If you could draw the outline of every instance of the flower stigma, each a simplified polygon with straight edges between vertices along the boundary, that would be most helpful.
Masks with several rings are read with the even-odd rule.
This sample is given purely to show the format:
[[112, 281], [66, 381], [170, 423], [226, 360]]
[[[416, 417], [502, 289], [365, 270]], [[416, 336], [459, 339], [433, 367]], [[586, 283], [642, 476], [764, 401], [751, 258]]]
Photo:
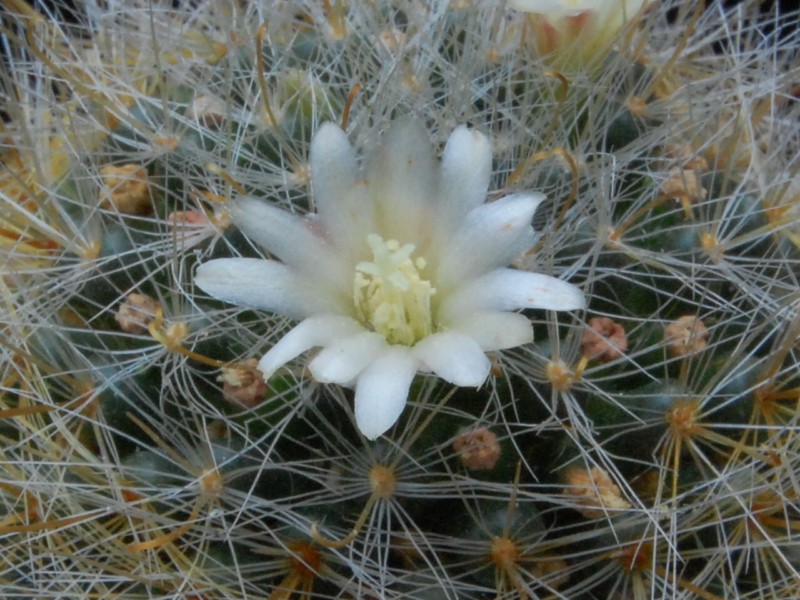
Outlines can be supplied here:
[[427, 261], [422, 257], [411, 258], [416, 246], [412, 244], [401, 245], [396, 239], [385, 240], [379, 235], [372, 233], [367, 236], [367, 242], [372, 250], [374, 260], [359, 262], [355, 268], [353, 297], [358, 318], [366, 327], [383, 336], [389, 344], [412, 346], [433, 332], [431, 308], [431, 298], [436, 292], [430, 281], [422, 278], [419, 273], [426, 268]]

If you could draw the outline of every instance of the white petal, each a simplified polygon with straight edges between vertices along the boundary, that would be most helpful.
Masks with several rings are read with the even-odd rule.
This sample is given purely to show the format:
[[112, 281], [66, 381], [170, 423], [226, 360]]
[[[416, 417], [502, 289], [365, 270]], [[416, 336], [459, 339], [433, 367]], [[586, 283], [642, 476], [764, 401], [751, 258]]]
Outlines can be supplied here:
[[338, 211], [338, 202], [354, 184], [358, 171], [357, 156], [345, 133], [337, 126], [331, 123], [325, 123], [317, 131], [312, 140], [310, 150], [310, 160], [311, 176], [317, 212], [323, 216], [330, 211]]
[[534, 234], [531, 224], [534, 212], [545, 196], [539, 194], [520, 194], [507, 196], [496, 201], [478, 206], [467, 215], [460, 229], [453, 235], [446, 237], [437, 268], [437, 284], [445, 289], [462, 280], [476, 276], [496, 268], [504, 266], [533, 244]]
[[528, 318], [522, 314], [510, 312], [486, 312], [471, 315], [459, 322], [452, 325], [452, 328], [464, 332], [476, 341], [484, 351], [491, 351], [514, 347], [533, 342], [533, 331], [532, 326]]
[[522, 308], [537, 308], [551, 310], [575, 310], [585, 308], [585, 298], [580, 289], [571, 284], [547, 275], [509, 269], [497, 269], [469, 282], [448, 296], [440, 307], [441, 318], [447, 322], [453, 322], [477, 312], [514, 310]]
[[339, 312], [341, 308], [339, 302], [323, 290], [314, 286], [307, 280], [299, 277], [285, 265], [275, 261], [249, 258], [212, 259], [198, 267], [195, 277], [196, 285], [215, 298], [238, 305], [261, 310], [265, 310], [296, 318], [301, 318], [319, 313]]
[[409, 348], [401, 346], [389, 346], [375, 361], [362, 372], [357, 381], [355, 396], [355, 415], [357, 426], [364, 436], [372, 441], [385, 432], [396, 422], [405, 406], [410, 386], [418, 367], [418, 361], [412, 354]]
[[488, 139], [478, 131], [459, 126], [450, 136], [443, 152], [441, 170], [441, 190], [444, 215], [456, 220], [485, 201], [490, 181], [492, 162], [492, 150]]
[[423, 339], [413, 347], [413, 353], [424, 365], [440, 377], [451, 383], [459, 386], [478, 387], [484, 382], [489, 373], [490, 367], [490, 361], [476, 341], [468, 335], [460, 331], [453, 330], [434, 334]]
[[321, 383], [334, 383], [347, 385], [351, 382], [384, 350], [387, 345], [385, 338], [377, 333], [367, 331], [363, 331], [353, 336], [337, 341], [325, 347], [310, 364], [309, 368], [315, 380]]
[[264, 201], [249, 197], [243, 197], [231, 203], [231, 213], [235, 223], [250, 238], [293, 268], [304, 275], [329, 282], [341, 282], [344, 276], [344, 266], [331, 246], [322, 236], [320, 232], [314, 230], [315, 224], [311, 219], [292, 214]]
[[318, 315], [306, 319], [292, 329], [284, 336], [263, 356], [258, 365], [258, 369], [264, 374], [266, 380], [279, 368], [304, 352], [314, 347], [327, 345], [340, 338], [352, 336], [364, 330], [358, 322], [351, 318], [337, 315]]
[[578, 1], [572, 0], [568, 1], [564, 0], [509, 0], [509, 6], [516, 10], [523, 12], [531, 12], [540, 14], [549, 13], [553, 16], [568, 15], [575, 15], [586, 10], [592, 9], [596, 4], [602, 4], [595, 1], [590, 3], [579, 0]]
[[312, 139], [310, 151], [310, 166], [313, 198], [321, 223], [332, 240], [341, 248], [345, 248], [352, 237], [365, 238], [374, 229], [372, 218], [373, 209], [364, 182], [357, 182], [358, 174], [358, 163], [356, 154], [345, 133], [337, 126], [327, 122], [321, 126]]
[[427, 236], [424, 231], [434, 231], [430, 226], [436, 214], [437, 188], [436, 170], [437, 162], [434, 157], [429, 135], [421, 123], [410, 117], [395, 122], [382, 138], [371, 158], [367, 172], [370, 194], [375, 204], [377, 225], [385, 239], [395, 239], [403, 243], [417, 243], [418, 249]]

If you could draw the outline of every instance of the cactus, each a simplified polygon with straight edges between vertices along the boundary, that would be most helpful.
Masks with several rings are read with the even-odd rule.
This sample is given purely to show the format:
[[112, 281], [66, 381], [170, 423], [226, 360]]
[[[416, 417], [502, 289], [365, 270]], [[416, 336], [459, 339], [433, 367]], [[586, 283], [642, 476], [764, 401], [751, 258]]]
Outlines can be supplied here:
[[[0, 201], [2, 363], [0, 492], [1, 586], [4, 597], [239, 598], [795, 598], [800, 585], [798, 460], [800, 209], [796, 10], [681, 2], [648, 3], [621, 21], [581, 5], [557, 26], [592, 23], [565, 42], [539, 39], [553, 15], [520, 12], [560, 2], [354, 2], [343, 0], [234, 3], [103, 2], [35, 4], [6, 0], [1, 31], [4, 55]], [[271, 259], [235, 213], [241, 199], [304, 217], [319, 210], [309, 159], [315, 136], [329, 121], [339, 126], [365, 163], [395, 122], [410, 118], [423, 125], [439, 157], [453, 131], [465, 124], [492, 143], [489, 203], [511, 194], [545, 194], [531, 222], [537, 235], [513, 261], [515, 270], [553, 276], [581, 289], [586, 310], [518, 309], [531, 324], [534, 340], [488, 352], [488, 375], [480, 387], [460, 387], [421, 368], [410, 383], [406, 407], [386, 433], [365, 436], [354, 412], [353, 389], [314, 377], [313, 354], [298, 356], [265, 377], [257, 362], [296, 325], [289, 315], [228, 304], [205, 293], [197, 268], [214, 259]]]

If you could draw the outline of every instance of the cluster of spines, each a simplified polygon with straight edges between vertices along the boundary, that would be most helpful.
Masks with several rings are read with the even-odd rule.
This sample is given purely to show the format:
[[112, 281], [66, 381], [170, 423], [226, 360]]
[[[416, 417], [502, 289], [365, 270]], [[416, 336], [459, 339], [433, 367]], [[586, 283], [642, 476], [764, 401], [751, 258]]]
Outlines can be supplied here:
[[[674, 27], [660, 7], [647, 16], [649, 46], [633, 31], [600, 67], [574, 73], [556, 72], [526, 46], [524, 18], [500, 7], [472, 3], [422, 14], [415, 5], [369, 7], [343, 2], [284, 5], [268, 14], [202, 4], [186, 11], [152, 7], [117, 14], [92, 6], [71, 26], [10, 1], [14, 14], [3, 25], [9, 68], [2, 80], [4, 95], [15, 102], [4, 129], [2, 224], [4, 340], [0, 535], [7, 541], [0, 579], [9, 596], [118, 595], [126, 597], [515, 597], [790, 597], [799, 580], [796, 554], [797, 508], [798, 294], [797, 136], [780, 135], [797, 111], [782, 24], [764, 42], [756, 15], [680, 9]], [[375, 137], [393, 115], [409, 112], [428, 121], [442, 140], [456, 123], [467, 122], [489, 133], [496, 148], [495, 188], [537, 189], [550, 197], [537, 219], [540, 241], [517, 265], [558, 274], [582, 285], [589, 296], [588, 314], [565, 317], [533, 313], [535, 344], [494, 357], [493, 378], [482, 391], [455, 391], [424, 377], [415, 384], [406, 416], [385, 440], [369, 445], [354, 430], [347, 391], [315, 385], [299, 362], [262, 385], [251, 361], [286, 329], [283, 320], [220, 305], [198, 294], [190, 276], [200, 257], [258, 254], [230, 224], [225, 202], [236, 194], [251, 194], [299, 212], [310, 210], [306, 157], [309, 139], [320, 121], [339, 120], [359, 142]], [[728, 43], [728, 54], [713, 52], [712, 41]]]

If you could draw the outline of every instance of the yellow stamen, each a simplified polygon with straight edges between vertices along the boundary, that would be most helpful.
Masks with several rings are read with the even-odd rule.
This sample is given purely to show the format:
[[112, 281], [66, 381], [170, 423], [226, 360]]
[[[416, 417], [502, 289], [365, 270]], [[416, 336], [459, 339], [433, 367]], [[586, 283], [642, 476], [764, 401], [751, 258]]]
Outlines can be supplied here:
[[419, 276], [428, 263], [421, 257], [412, 260], [411, 256], [415, 248], [411, 243], [402, 246], [395, 240], [386, 240], [375, 234], [369, 234], [367, 241], [373, 252], [373, 260], [357, 263], [354, 279], [354, 302], [358, 318], [370, 329], [384, 336], [389, 343], [411, 346], [432, 333], [431, 297], [437, 292], [429, 281]]

